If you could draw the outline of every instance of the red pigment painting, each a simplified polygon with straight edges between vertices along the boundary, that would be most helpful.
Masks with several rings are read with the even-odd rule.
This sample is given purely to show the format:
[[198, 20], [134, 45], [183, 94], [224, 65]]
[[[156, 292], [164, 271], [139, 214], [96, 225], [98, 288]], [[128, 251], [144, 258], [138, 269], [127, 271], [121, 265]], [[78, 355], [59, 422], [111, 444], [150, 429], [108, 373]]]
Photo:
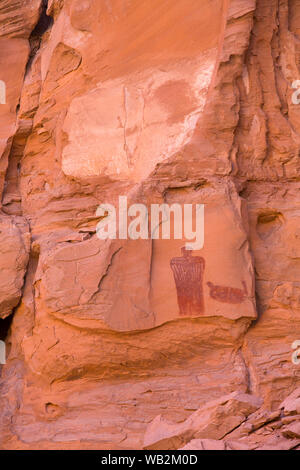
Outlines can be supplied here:
[[242, 303], [246, 299], [248, 294], [246, 285], [245, 281], [242, 281], [243, 289], [235, 288], [224, 286], [215, 285], [209, 281], [207, 284], [210, 289], [210, 297], [220, 302], [227, 303], [235, 304]]
[[173, 273], [176, 287], [179, 310], [179, 314], [183, 316], [193, 316], [202, 314], [204, 310], [203, 283], [203, 275], [205, 267], [205, 260], [201, 257], [193, 257], [191, 250], [182, 249], [182, 257], [176, 257], [172, 259], [170, 263]]

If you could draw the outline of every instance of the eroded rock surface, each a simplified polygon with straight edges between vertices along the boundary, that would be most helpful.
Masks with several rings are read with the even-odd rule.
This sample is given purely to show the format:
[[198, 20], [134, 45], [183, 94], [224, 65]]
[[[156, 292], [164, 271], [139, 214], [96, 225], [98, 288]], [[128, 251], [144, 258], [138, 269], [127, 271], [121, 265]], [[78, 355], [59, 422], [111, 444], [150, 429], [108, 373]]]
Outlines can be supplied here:
[[[201, 0], [201, 7], [193, 0], [109, 0], [105, 1], [77, 0], [1, 0], [0, 5], [0, 78], [6, 86], [5, 104], [0, 104], [0, 188], [1, 192], [0, 237], [0, 315], [1, 339], [7, 343], [7, 362], [0, 370], [0, 446], [5, 449], [143, 449], [299, 449], [299, 403], [300, 365], [292, 361], [292, 345], [300, 339], [299, 185], [300, 105], [293, 103], [293, 81], [300, 79], [300, 2], [296, 0]], [[120, 196], [127, 196], [128, 205], [143, 204], [150, 210], [152, 204], [205, 204], [204, 246], [190, 255], [182, 249], [186, 239], [99, 239], [95, 230], [100, 220], [98, 205], [108, 203], [118, 207]]]

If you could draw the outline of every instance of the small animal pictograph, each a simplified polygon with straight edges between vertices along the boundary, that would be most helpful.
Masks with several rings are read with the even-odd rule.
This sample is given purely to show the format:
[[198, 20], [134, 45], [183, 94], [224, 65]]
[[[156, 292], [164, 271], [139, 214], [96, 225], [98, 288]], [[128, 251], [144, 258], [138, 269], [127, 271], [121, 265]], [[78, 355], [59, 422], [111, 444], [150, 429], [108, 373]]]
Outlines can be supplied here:
[[241, 303], [245, 301], [248, 295], [247, 287], [245, 281], [242, 281], [243, 289], [236, 288], [225, 286], [215, 285], [211, 282], [206, 282], [210, 290], [210, 297], [217, 301], [225, 303], [237, 304]]

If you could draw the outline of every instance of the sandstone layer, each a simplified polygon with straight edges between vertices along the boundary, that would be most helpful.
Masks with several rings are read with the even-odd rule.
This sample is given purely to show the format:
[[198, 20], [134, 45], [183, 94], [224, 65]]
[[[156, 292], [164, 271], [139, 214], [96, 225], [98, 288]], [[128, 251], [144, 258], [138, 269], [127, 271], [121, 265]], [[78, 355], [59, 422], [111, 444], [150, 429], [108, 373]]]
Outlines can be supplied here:
[[[300, 104], [295, 104], [293, 83], [300, 78], [300, 0], [43, 0], [0, 0], [0, 79], [5, 85], [5, 103], [0, 104], [0, 186], [1, 196], [0, 231], [0, 339], [6, 343], [6, 364], [0, 367], [0, 447], [6, 449], [300, 449], [299, 408], [300, 366], [296, 359], [300, 341], [300, 245], [299, 204]], [[97, 210], [100, 204], [119, 205], [121, 195], [127, 197], [128, 205], [205, 204], [204, 246], [191, 254], [181, 250], [187, 239], [120, 238], [100, 240], [95, 229], [103, 217]], [[192, 285], [179, 283], [175, 270], [189, 263], [197, 267], [202, 286], [192, 303]]]

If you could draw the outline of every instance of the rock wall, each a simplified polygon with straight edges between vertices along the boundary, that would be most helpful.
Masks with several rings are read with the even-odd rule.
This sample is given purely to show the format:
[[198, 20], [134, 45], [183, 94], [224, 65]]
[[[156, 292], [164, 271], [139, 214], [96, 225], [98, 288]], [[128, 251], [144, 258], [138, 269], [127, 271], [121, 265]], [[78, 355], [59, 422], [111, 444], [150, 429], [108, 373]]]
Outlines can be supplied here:
[[[293, 81], [300, 79], [300, 0], [291, 0], [85, 0], [0, 0], [0, 79], [6, 84], [6, 104], [0, 104], [0, 189], [1, 193], [0, 234], [0, 339], [6, 342], [7, 363], [0, 367], [0, 442], [3, 449], [49, 449], [234, 448], [300, 448], [299, 415], [300, 365], [292, 361], [292, 344], [300, 338], [300, 286], [299, 199], [300, 105], [293, 103]], [[97, 210], [100, 203], [119, 204], [119, 196], [126, 196], [129, 204], [205, 204], [204, 248], [181, 257], [182, 239], [99, 239], [95, 230], [102, 216]], [[185, 263], [193, 264], [201, 274], [201, 290], [194, 295], [190, 280], [180, 285], [176, 271]]]

